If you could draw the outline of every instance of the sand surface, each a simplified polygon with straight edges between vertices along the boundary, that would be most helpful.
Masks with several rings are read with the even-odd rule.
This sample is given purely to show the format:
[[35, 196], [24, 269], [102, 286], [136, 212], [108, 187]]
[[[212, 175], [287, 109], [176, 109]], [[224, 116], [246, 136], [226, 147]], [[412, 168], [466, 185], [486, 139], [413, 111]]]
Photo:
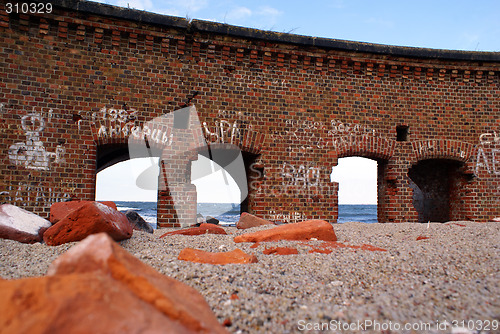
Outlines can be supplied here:
[[[135, 231], [131, 239], [121, 242], [122, 246], [135, 256], [164, 274], [175, 278], [197, 289], [206, 299], [221, 322], [228, 320], [233, 324], [227, 328], [231, 333], [348, 333], [357, 332], [380, 333], [459, 333], [500, 332], [500, 223], [451, 222], [444, 224], [368, 224], [356, 223], [334, 224], [339, 243], [356, 246], [367, 244], [382, 248], [388, 251], [371, 251], [349, 248], [336, 248], [331, 254], [309, 253], [312, 245], [321, 245], [320, 241], [301, 242], [287, 241], [264, 243], [255, 248], [249, 243], [234, 244], [233, 239], [235, 235], [267, 228], [263, 227], [242, 231], [232, 227], [225, 227], [228, 235], [172, 236], [161, 239], [157, 238], [170, 229], [156, 230], [154, 235]], [[50, 263], [73, 244], [52, 247], [42, 244], [27, 245], [8, 240], [0, 240], [0, 276], [8, 279], [44, 275]], [[176, 260], [180, 250], [189, 247], [210, 251], [228, 251], [238, 248], [257, 256], [259, 263], [242, 265], [207, 265]], [[263, 249], [278, 246], [297, 247], [299, 255], [264, 255]], [[420, 235], [429, 239], [416, 240]]]

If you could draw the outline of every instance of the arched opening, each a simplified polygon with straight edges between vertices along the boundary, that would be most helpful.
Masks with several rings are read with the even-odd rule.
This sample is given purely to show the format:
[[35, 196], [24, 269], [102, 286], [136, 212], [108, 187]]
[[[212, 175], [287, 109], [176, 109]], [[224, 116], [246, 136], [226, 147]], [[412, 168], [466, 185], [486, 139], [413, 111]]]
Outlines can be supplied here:
[[253, 190], [249, 184], [249, 176], [254, 167], [253, 165], [258, 155], [242, 152], [235, 145], [219, 144], [213, 144], [208, 147], [202, 148], [199, 152], [197, 160], [192, 163], [191, 172], [191, 177], [192, 183], [196, 185], [198, 215], [205, 217], [210, 216], [216, 218], [223, 224], [234, 224], [238, 221], [239, 217], [242, 212], [249, 212], [249, 195]]
[[379, 163], [375, 160], [361, 157], [347, 157], [338, 159], [338, 165], [332, 168], [331, 180], [339, 184], [338, 201], [338, 218], [337, 222], [341, 223], [351, 221], [356, 221], [369, 223], [373, 223], [377, 222], [377, 208], [378, 188], [377, 184]]
[[[223, 223], [234, 224], [239, 218], [240, 212], [247, 212], [252, 205], [248, 195], [254, 191], [249, 183], [263, 176], [263, 171], [254, 164], [259, 155], [241, 151], [236, 145], [221, 144], [212, 144], [208, 147], [199, 148], [198, 160], [194, 160], [186, 169], [186, 173], [190, 175], [191, 181], [196, 187], [198, 212], [205, 217], [210, 216], [218, 219]], [[130, 144], [113, 144], [99, 145], [97, 149], [96, 180], [96, 200], [110, 200], [115, 202], [121, 210], [134, 209], [150, 223], [156, 223], [157, 219], [159, 155], [163, 152], [159, 149], [139, 146], [133, 152]]]
[[460, 212], [463, 208], [463, 193], [461, 189], [468, 181], [468, 176], [462, 172], [465, 163], [447, 159], [426, 159], [418, 162], [410, 168], [408, 175], [412, 182], [410, 184], [413, 189], [413, 204], [418, 214], [418, 222], [445, 222], [453, 219], [454, 216], [459, 216]]
[[[96, 185], [95, 200], [102, 201], [111, 201], [115, 202], [119, 211], [134, 210], [143, 218], [154, 227], [156, 227], [157, 217], [157, 205], [158, 177], [157, 168], [151, 168], [158, 165], [159, 157], [147, 157], [130, 159], [128, 144], [106, 144], [97, 146], [96, 181]], [[148, 173], [146, 182], [142, 182], [140, 186], [136, 185], [141, 178], [144, 180], [145, 171], [153, 171], [153, 173]], [[158, 156], [160, 152], [154, 151]]]
[[114, 201], [119, 211], [134, 210], [144, 219], [154, 227], [156, 227], [157, 189], [157, 176], [156, 179], [156, 188], [153, 183], [151, 189], [145, 189], [138, 187], [136, 181], [143, 171], [147, 169], [154, 163], [158, 164], [158, 158], [137, 158], [120, 162], [101, 170], [96, 176], [96, 200]]

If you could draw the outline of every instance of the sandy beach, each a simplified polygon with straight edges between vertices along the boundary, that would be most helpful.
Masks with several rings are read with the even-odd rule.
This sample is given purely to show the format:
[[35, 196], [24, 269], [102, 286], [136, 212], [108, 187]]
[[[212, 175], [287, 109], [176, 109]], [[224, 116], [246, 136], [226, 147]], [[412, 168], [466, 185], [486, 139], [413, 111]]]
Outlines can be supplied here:
[[[204, 296], [221, 323], [231, 324], [226, 328], [233, 333], [344, 333], [357, 332], [380, 333], [462, 333], [499, 332], [500, 310], [500, 223], [450, 222], [443, 224], [434, 223], [428, 224], [369, 224], [355, 223], [333, 224], [339, 242], [351, 246], [371, 245], [387, 251], [372, 251], [346, 247], [334, 249], [330, 254], [308, 253], [312, 248], [322, 245], [321, 241], [286, 241], [263, 243], [252, 249], [252, 243], [234, 243], [233, 238], [239, 234], [270, 228], [265, 226], [242, 231], [232, 227], [224, 227], [228, 235], [174, 236], [158, 237], [171, 229], [155, 230], [154, 235], [135, 231], [132, 238], [120, 243], [129, 252], [162, 273], [177, 279], [195, 288]], [[10, 279], [44, 275], [50, 263], [74, 244], [52, 247], [37, 243], [30, 245], [2, 239], [0, 243], [0, 277]], [[254, 264], [209, 265], [178, 260], [177, 255], [185, 246], [214, 252], [229, 251], [238, 248], [257, 256], [259, 262]], [[264, 255], [265, 248], [278, 247], [297, 247], [298, 255]]]

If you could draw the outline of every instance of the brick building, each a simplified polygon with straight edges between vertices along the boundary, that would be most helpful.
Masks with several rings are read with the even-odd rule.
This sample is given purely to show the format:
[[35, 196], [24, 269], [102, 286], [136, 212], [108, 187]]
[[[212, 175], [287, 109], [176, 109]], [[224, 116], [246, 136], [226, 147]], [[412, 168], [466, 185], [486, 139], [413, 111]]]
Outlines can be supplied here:
[[[162, 156], [160, 188], [158, 192], [158, 222], [164, 226], [194, 222], [196, 213], [196, 188], [190, 182], [191, 163], [200, 154], [223, 152], [227, 158], [241, 152], [247, 177], [248, 195], [241, 208], [267, 219], [292, 222], [317, 217], [334, 223], [337, 219], [338, 185], [330, 182], [331, 169], [341, 157], [360, 156], [376, 160], [378, 164], [378, 221], [383, 222], [467, 220], [484, 221], [500, 215], [500, 53], [439, 50], [390, 46], [268, 32], [202, 21], [183, 19], [77, 0], [53, 0], [51, 14], [41, 4], [39, 13], [6, 12], [5, 1], [0, 4], [0, 203], [12, 203], [46, 216], [53, 202], [71, 199], [95, 199], [95, 172], [131, 157], [130, 146], [146, 147], [144, 155]], [[174, 113], [187, 103], [193, 106]]]

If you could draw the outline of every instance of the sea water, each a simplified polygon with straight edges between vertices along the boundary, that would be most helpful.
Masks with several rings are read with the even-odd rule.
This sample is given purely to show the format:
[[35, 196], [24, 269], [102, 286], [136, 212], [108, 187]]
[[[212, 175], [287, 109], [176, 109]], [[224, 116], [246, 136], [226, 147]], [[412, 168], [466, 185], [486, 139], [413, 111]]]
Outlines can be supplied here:
[[377, 205], [365, 205], [351, 204], [347, 205], [339, 205], [338, 211], [339, 215], [337, 223], [353, 222], [372, 223], [377, 223]]
[[[240, 208], [239, 204], [223, 203], [197, 203], [197, 212], [205, 217], [210, 216], [219, 220], [221, 225], [235, 225], [240, 216]], [[142, 202], [120, 201], [115, 201], [118, 210], [123, 212], [129, 210], [135, 211], [147, 222], [156, 228], [157, 204], [156, 202]]]
[[[223, 203], [198, 203], [197, 206], [198, 213], [204, 217], [211, 216], [219, 220], [222, 225], [235, 225], [239, 219], [240, 213], [240, 208], [239, 204]], [[367, 223], [377, 223], [377, 205], [339, 205], [339, 214], [338, 223], [342, 223], [352, 221]], [[134, 210], [156, 229], [157, 202], [136, 202], [116, 201], [117, 206], [119, 211]]]

